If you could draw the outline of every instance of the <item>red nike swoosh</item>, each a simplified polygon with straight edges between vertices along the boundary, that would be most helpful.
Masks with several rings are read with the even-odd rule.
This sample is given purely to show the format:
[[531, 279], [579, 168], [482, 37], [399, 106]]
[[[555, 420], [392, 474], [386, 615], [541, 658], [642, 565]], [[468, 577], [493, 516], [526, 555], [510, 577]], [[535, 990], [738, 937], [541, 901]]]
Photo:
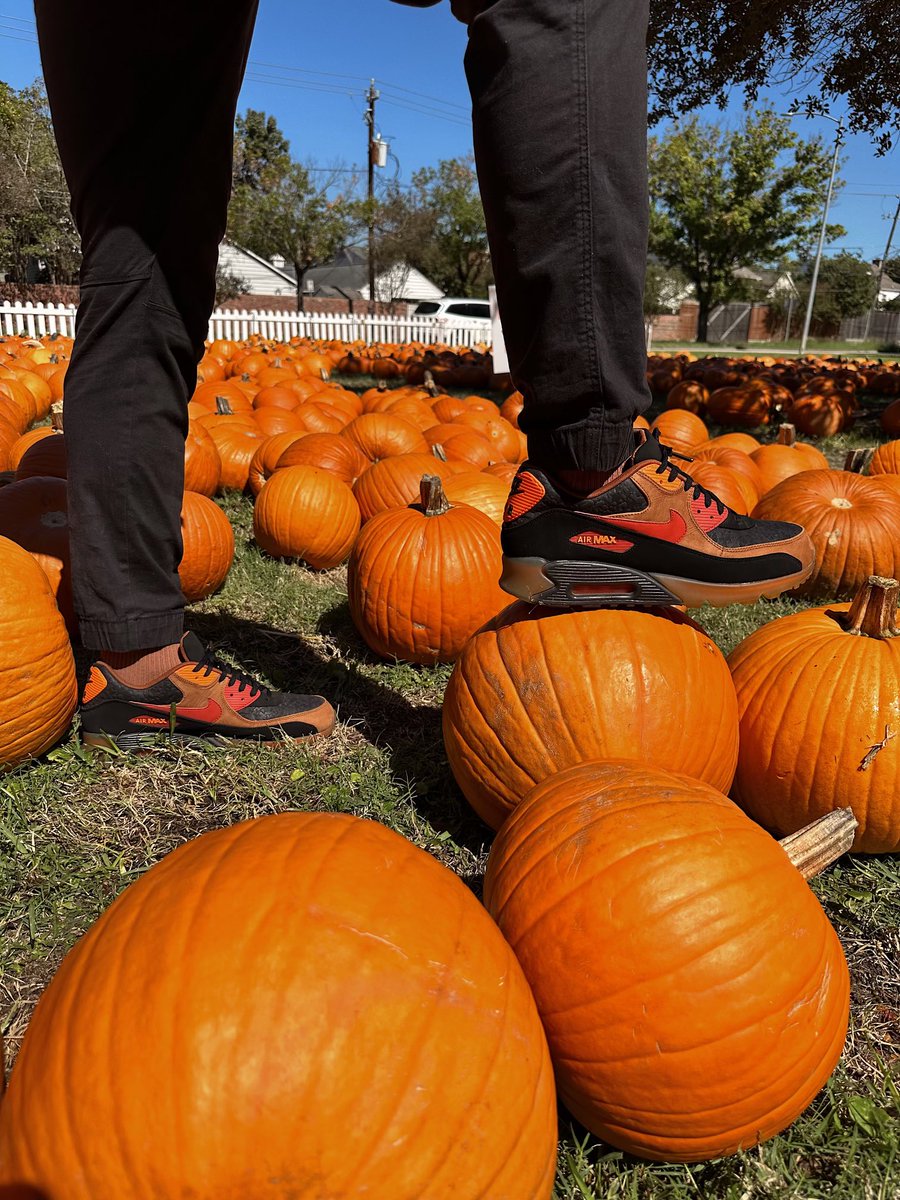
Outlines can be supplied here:
[[674, 543], [679, 543], [687, 531], [687, 525], [681, 514], [674, 510], [670, 510], [669, 520], [662, 522], [654, 522], [635, 520], [620, 519], [598, 514], [578, 514], [589, 516], [604, 523], [612, 526]]
[[[203, 708], [189, 708], [182, 706], [176, 706], [176, 717], [214, 723], [222, 716], [222, 707], [211, 698]], [[168, 715], [171, 706], [144, 704], [140, 707]]]

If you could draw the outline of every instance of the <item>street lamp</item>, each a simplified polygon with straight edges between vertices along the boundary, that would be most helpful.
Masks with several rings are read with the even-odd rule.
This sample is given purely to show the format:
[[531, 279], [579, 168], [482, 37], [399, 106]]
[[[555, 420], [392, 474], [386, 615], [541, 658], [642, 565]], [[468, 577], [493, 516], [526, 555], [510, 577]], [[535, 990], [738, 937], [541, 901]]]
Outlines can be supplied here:
[[[830, 178], [823, 213], [819, 237], [799, 351], [801, 357], [805, 354], [816, 296], [816, 292], [827, 227], [827, 222], [832, 199], [840, 149], [844, 142], [844, 117], [837, 119], [826, 114], [817, 114], [836, 124], [835, 145]], [[793, 117], [799, 115], [795, 110], [777, 115], [785, 117]]]

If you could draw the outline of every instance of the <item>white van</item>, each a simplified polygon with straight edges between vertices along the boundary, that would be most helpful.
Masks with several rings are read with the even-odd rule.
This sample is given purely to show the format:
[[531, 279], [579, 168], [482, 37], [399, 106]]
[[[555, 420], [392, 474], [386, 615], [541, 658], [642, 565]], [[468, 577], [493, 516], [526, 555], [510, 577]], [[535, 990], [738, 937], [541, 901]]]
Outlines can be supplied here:
[[448, 297], [435, 301], [421, 301], [414, 309], [412, 315], [433, 317], [439, 320], [445, 319], [447, 323], [468, 325], [489, 328], [491, 316], [489, 299]]

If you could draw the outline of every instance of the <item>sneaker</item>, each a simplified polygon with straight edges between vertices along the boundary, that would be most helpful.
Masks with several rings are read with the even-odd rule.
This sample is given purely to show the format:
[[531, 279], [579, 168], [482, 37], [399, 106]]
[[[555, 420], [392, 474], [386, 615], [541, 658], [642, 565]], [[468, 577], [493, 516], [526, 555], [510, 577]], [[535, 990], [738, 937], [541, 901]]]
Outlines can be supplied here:
[[331, 732], [335, 722], [335, 711], [323, 697], [270, 692], [248, 675], [218, 660], [193, 633], [186, 633], [180, 644], [181, 665], [143, 689], [135, 689], [122, 682], [111, 667], [98, 660], [91, 669], [82, 699], [81, 720], [83, 741], [90, 745], [114, 745], [127, 750], [155, 743], [160, 736], [181, 742], [228, 742], [253, 741], [271, 744], [284, 739], [295, 740]]
[[734, 513], [672, 460], [680, 457], [659, 442], [658, 436], [643, 437], [633, 455], [601, 488], [585, 497], [569, 496], [540, 469], [526, 462], [514, 478], [502, 528], [503, 570], [500, 587], [522, 600], [549, 606], [599, 607], [751, 603], [763, 597], [770, 598], [803, 584], [815, 566], [815, 551], [803, 528], [794, 524], [756, 520]]

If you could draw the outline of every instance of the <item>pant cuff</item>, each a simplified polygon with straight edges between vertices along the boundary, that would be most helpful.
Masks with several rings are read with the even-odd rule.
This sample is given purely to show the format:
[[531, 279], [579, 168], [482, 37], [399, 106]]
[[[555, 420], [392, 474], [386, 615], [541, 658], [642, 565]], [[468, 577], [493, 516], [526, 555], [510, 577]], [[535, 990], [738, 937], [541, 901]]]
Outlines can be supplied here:
[[161, 615], [152, 615], [111, 622], [97, 621], [79, 618], [79, 630], [82, 643], [88, 649], [124, 652], [151, 649], [176, 643], [182, 638], [184, 630], [184, 612]]
[[527, 435], [529, 459], [552, 473], [563, 470], [596, 471], [613, 471], [634, 451], [634, 430], [631, 421], [608, 421], [601, 418], [588, 420], [549, 430], [530, 430]]

